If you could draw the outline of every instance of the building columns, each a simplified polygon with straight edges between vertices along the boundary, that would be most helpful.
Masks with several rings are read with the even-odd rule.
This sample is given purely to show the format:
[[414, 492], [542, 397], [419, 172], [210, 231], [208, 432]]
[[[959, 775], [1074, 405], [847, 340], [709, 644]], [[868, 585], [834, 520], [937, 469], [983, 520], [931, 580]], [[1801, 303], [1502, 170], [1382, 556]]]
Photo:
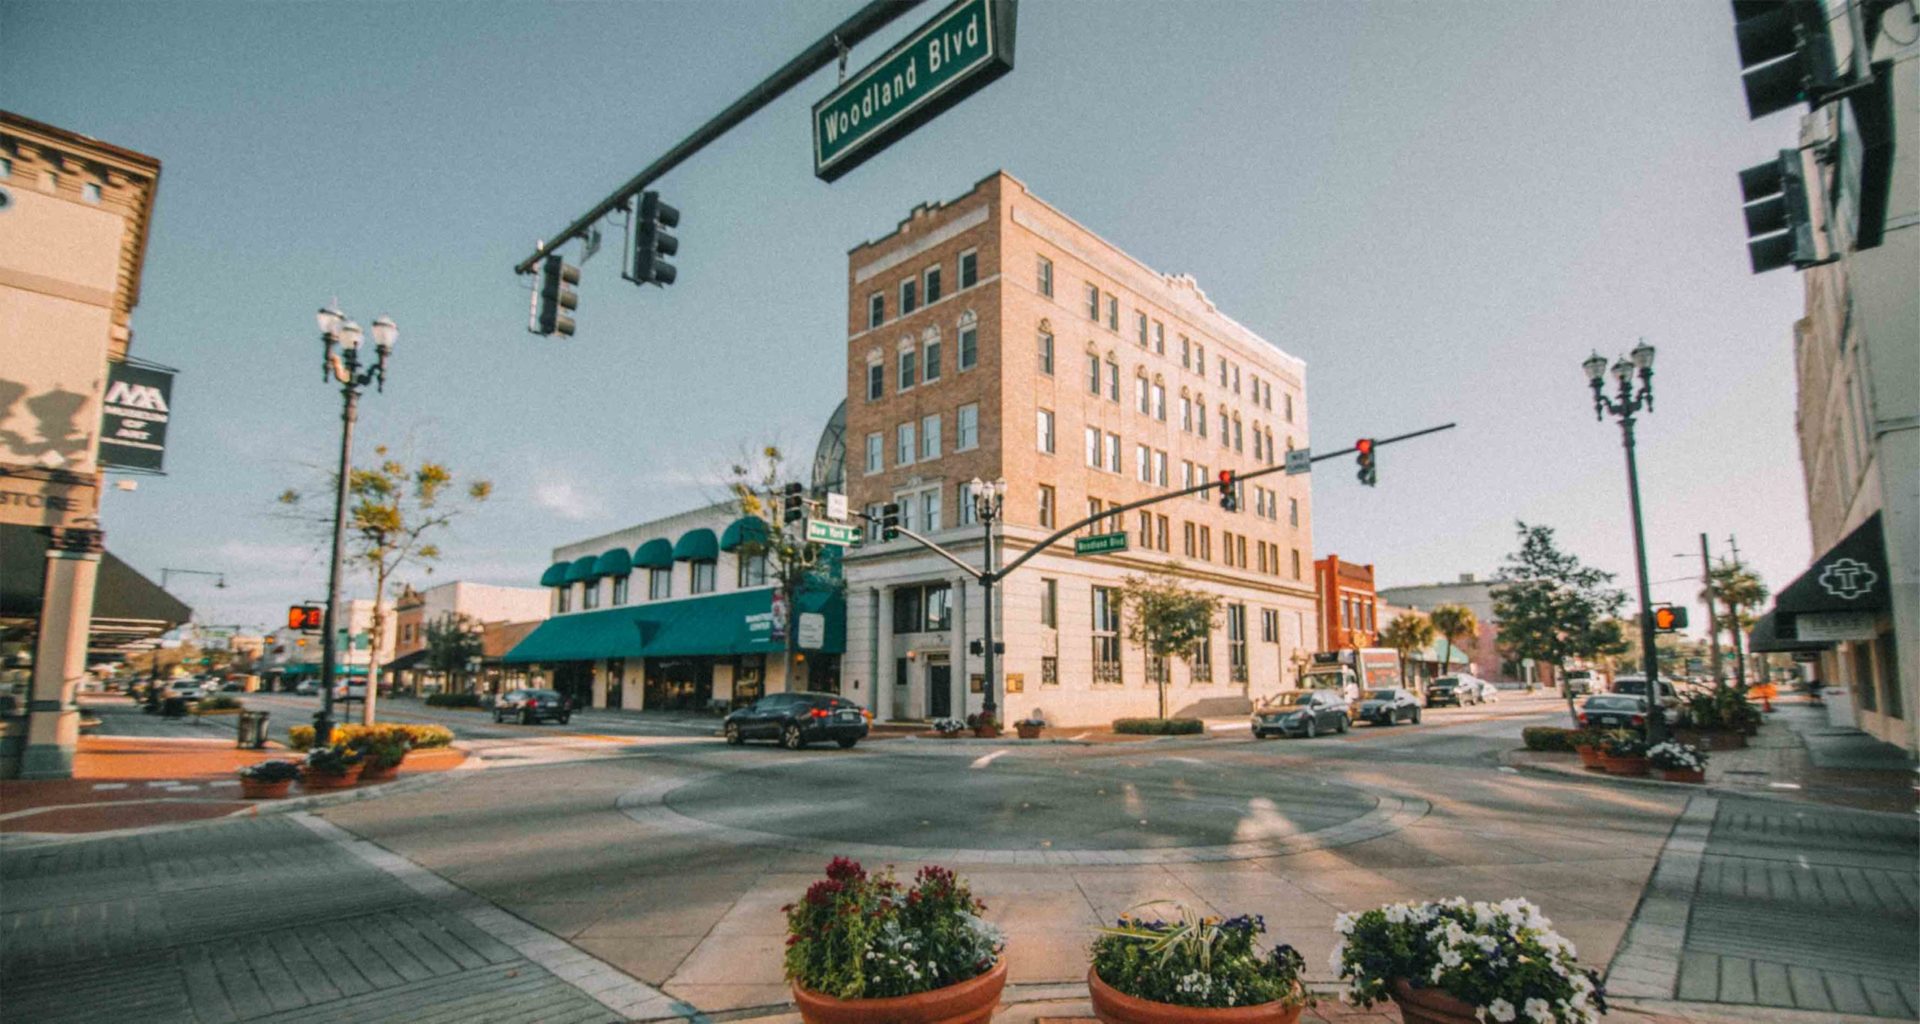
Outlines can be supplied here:
[[71, 778], [78, 737], [79, 713], [74, 697], [86, 669], [92, 606], [103, 547], [103, 532], [94, 529], [54, 528], [48, 551], [42, 594], [42, 616], [35, 650], [26, 744], [21, 757], [19, 777], [23, 779]]
[[950, 606], [952, 618], [949, 642], [951, 671], [949, 683], [950, 695], [950, 707], [956, 709], [956, 716], [964, 719], [971, 710], [969, 703], [971, 696], [971, 675], [968, 653], [967, 587], [965, 577], [959, 577], [950, 582]]
[[893, 709], [895, 658], [892, 648], [893, 637], [890, 612], [894, 587], [885, 586], [871, 589], [874, 610], [872, 615], [873, 645], [876, 660], [873, 683], [872, 709], [875, 721], [890, 721], [894, 717]]

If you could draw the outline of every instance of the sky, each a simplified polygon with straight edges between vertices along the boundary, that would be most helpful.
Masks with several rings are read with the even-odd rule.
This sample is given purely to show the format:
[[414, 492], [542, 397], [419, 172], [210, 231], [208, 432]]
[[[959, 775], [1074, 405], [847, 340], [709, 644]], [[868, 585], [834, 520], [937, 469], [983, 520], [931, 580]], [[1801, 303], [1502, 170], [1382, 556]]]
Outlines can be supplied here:
[[[682, 213], [678, 284], [641, 289], [620, 279], [618, 223], [585, 269], [574, 338], [530, 336], [518, 260], [857, 8], [856, 0], [597, 3], [0, 2], [0, 107], [158, 157], [163, 165], [132, 354], [177, 368], [166, 474], [104, 497], [108, 547], [154, 580], [164, 568], [221, 571], [227, 580], [174, 575], [169, 586], [207, 624], [273, 624], [289, 603], [324, 597], [325, 548], [312, 528], [276, 514], [282, 489], [322, 491], [339, 442], [340, 394], [321, 380], [314, 310], [331, 300], [362, 324], [388, 314], [401, 328], [386, 389], [364, 398], [357, 440], [494, 482], [495, 496], [457, 521], [425, 586], [455, 580], [534, 586], [554, 547], [720, 498], [729, 462], [772, 441], [805, 465], [844, 388], [846, 250], [890, 232], [916, 203], [956, 198], [998, 168], [1157, 271], [1192, 274], [1220, 309], [1306, 364], [1311, 441], [1321, 451], [1450, 421], [1457, 429], [1380, 451], [1378, 487], [1362, 487], [1345, 461], [1321, 463], [1312, 492], [1316, 554], [1375, 564], [1381, 587], [1491, 574], [1515, 544], [1515, 521], [1552, 525], [1565, 547], [1633, 587], [1633, 544], [1619, 427], [1595, 420], [1581, 361], [1655, 344], [1655, 411], [1639, 421], [1639, 467], [1654, 599], [1688, 602], [1698, 590], [1700, 532], [1723, 554], [1729, 539], [1776, 590], [1811, 559], [1794, 415], [1793, 323], [1803, 306], [1796, 275], [1749, 273], [1736, 173], [1793, 141], [1795, 113], [1748, 122], [1725, 1], [1409, 3], [1029, 0], [1020, 5], [1015, 70], [831, 185], [811, 175], [808, 108], [836, 82], [824, 69], [655, 184]], [[926, 3], [851, 53], [857, 69], [941, 8]]]

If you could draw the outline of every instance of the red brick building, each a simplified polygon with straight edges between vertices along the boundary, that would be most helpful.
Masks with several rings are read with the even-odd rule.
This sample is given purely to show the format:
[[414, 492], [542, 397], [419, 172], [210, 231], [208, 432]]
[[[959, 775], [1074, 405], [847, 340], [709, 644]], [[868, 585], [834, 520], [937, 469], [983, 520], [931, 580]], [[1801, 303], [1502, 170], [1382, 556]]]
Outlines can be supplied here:
[[1336, 554], [1314, 561], [1321, 651], [1379, 646], [1379, 607], [1375, 589], [1373, 565], [1344, 562]]

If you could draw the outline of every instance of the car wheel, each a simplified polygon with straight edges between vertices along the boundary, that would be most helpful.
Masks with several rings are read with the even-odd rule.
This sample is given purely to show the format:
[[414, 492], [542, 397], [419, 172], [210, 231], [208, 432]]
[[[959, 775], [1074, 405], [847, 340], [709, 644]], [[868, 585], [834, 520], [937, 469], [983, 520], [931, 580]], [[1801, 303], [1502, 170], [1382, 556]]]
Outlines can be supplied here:
[[1347, 734], [1349, 727], [1349, 720], [1347, 716], [1341, 715], [1336, 720], [1335, 731], [1339, 734]]
[[789, 750], [800, 750], [807, 744], [798, 725], [789, 723], [785, 728], [782, 734], [782, 745]]
[[841, 739], [836, 741], [837, 745], [844, 750], [853, 748], [858, 740], [852, 739]]
[[727, 744], [737, 746], [744, 744], [744, 739], [737, 723], [727, 723], [724, 728], [725, 740]]
[[1314, 739], [1317, 735], [1317, 726], [1316, 721], [1311, 716], [1306, 719], [1303, 735], [1305, 739]]

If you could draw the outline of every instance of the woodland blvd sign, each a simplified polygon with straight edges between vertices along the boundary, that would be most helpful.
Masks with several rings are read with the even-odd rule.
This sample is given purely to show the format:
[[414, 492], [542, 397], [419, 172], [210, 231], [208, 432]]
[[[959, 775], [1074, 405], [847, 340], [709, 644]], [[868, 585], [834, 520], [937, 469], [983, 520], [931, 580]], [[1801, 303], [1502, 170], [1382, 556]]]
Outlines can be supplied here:
[[1095, 554], [1116, 551], [1128, 550], [1128, 535], [1123, 531], [1077, 538], [1075, 542], [1075, 555]]
[[831, 182], [1013, 68], [1016, 0], [958, 0], [864, 69], [857, 72], [812, 107], [815, 176]]

